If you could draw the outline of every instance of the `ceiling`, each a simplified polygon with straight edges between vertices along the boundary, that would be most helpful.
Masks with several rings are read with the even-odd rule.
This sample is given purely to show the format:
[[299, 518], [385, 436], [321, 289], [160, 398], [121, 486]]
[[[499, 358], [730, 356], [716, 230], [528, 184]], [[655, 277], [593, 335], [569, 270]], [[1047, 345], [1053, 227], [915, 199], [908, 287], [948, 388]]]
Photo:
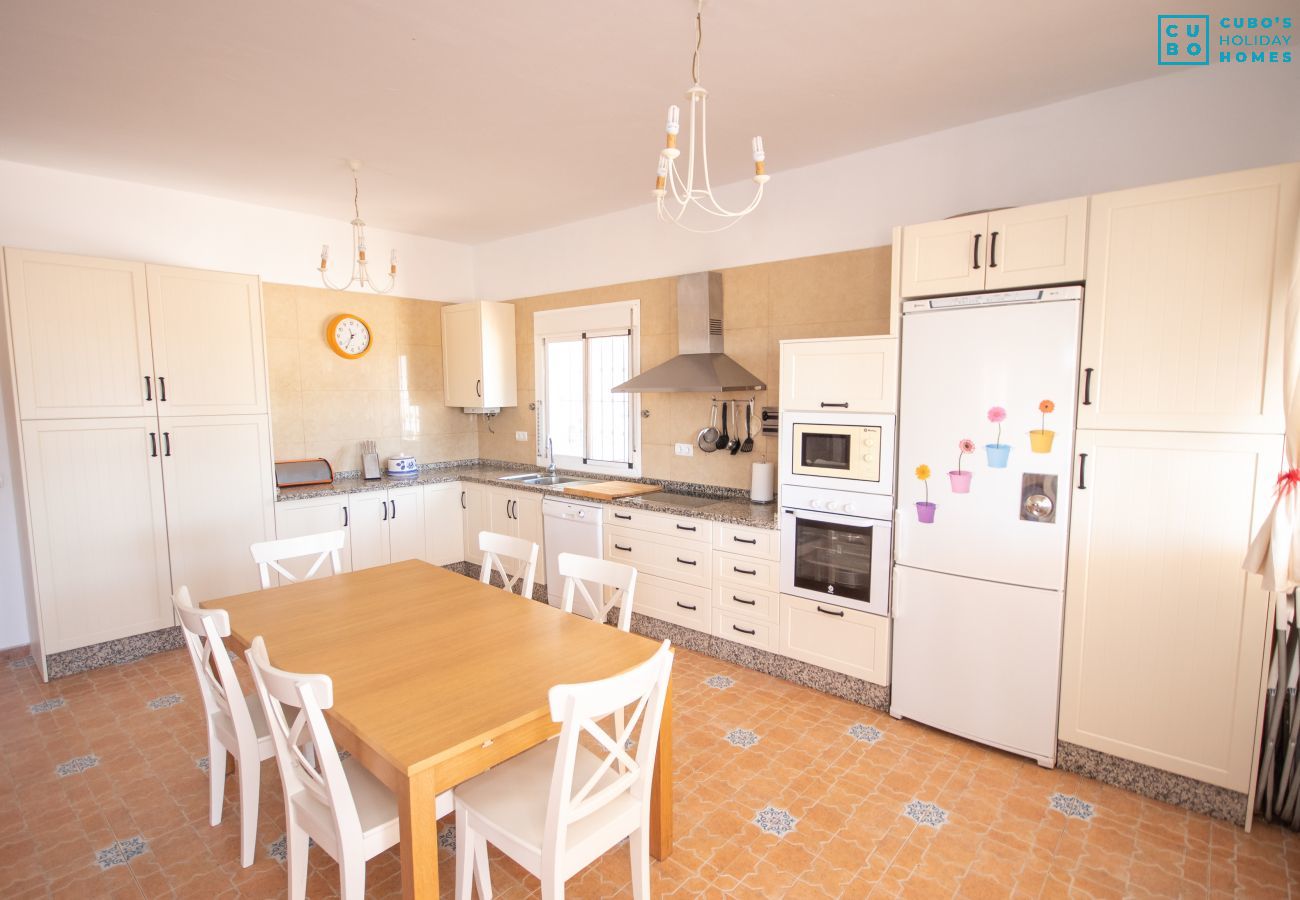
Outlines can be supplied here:
[[[681, 103], [689, 78], [695, 19], [693, 0], [463, 0], [351, 0], [345, 4], [302, 0], [130, 0], [47, 0], [6, 4], [0, 56], [0, 157], [344, 219], [352, 218], [348, 157], [362, 160], [361, 212], [373, 226], [474, 244], [647, 203], [668, 104]], [[769, 191], [779, 191], [781, 171], [913, 136], [1154, 76], [1155, 15], [1169, 5], [1145, 0], [926, 2], [707, 0], [700, 82], [711, 91], [711, 171], [715, 185], [748, 177], [750, 136], [761, 132], [768, 150]]]

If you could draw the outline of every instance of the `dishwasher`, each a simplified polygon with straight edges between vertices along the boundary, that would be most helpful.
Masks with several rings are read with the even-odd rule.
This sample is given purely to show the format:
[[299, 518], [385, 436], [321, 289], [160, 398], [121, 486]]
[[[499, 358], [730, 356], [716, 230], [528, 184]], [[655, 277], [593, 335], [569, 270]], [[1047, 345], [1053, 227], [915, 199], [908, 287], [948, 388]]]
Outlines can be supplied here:
[[[562, 607], [564, 580], [559, 573], [558, 557], [562, 553], [573, 553], [599, 559], [603, 557], [603, 505], [599, 503], [579, 501], [567, 498], [546, 496], [542, 504], [548, 601], [551, 606], [558, 608]], [[575, 604], [574, 613], [590, 617], [590, 612], [584, 609], [585, 604]]]

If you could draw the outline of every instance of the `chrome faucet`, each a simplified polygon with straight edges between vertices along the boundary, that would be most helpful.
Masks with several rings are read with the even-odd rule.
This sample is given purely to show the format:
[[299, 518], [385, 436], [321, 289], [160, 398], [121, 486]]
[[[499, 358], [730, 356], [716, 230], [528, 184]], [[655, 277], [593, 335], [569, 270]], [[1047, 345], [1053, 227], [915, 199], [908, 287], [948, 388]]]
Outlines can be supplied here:
[[553, 477], [556, 475], [557, 471], [553, 449], [553, 440], [549, 435], [547, 438], [547, 447], [549, 463], [547, 470], [548, 474]]

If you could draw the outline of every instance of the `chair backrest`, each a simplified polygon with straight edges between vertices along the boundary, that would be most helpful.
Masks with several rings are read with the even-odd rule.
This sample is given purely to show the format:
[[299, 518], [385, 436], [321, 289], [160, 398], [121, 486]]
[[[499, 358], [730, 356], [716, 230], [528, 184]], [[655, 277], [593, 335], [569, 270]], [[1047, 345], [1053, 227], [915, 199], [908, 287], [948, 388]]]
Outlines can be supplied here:
[[296, 582], [300, 579], [278, 563], [285, 561], [315, 555], [316, 558], [302, 579], [309, 579], [316, 574], [327, 558], [331, 563], [331, 574], [338, 574], [342, 569], [340, 551], [344, 546], [346, 538], [345, 531], [341, 530], [291, 538], [253, 543], [250, 548], [254, 561], [258, 564], [261, 578], [262, 589], [271, 587], [270, 572], [273, 568], [286, 582]]
[[[642, 827], [648, 827], [652, 777], [660, 727], [673, 659], [669, 641], [665, 641], [651, 659], [614, 677], [589, 683], [553, 686], [548, 693], [552, 721], [562, 722], [552, 777], [544, 836], [543, 855], [564, 853], [568, 828], [622, 796], [630, 794], [641, 806]], [[596, 771], [582, 785], [574, 785], [577, 750], [584, 734], [595, 740], [605, 755]], [[627, 748], [633, 734], [637, 735], [632, 756]], [[603, 724], [613, 720], [614, 733], [607, 732]], [[622, 715], [631, 704], [635, 706], [630, 714]]]
[[181, 622], [182, 632], [196, 673], [206, 715], [222, 712], [233, 722], [238, 739], [244, 747], [255, 745], [257, 739], [248, 708], [223, 639], [231, 634], [228, 612], [221, 609], [200, 609], [194, 605], [187, 586], [181, 585], [173, 597], [173, 605]]
[[[538, 545], [526, 539], [485, 531], [479, 533], [479, 544], [483, 554], [479, 581], [485, 584], [491, 584], [491, 576], [494, 571], [499, 573], [506, 590], [513, 592], [518, 584], [521, 596], [531, 598], [535, 579]], [[517, 573], [512, 576], [508, 573], [504, 562], [505, 558], [516, 562]]]
[[[572, 613], [576, 596], [580, 596], [586, 608], [590, 610], [594, 621], [604, 623], [611, 608], [618, 606], [620, 611], [617, 628], [629, 632], [638, 570], [629, 565], [565, 552], [558, 555], [559, 574], [565, 578], [562, 607], [563, 611]], [[588, 582], [597, 585], [596, 596], [588, 589]], [[611, 588], [607, 601], [603, 588]]]
[[341, 845], [360, 845], [362, 830], [354, 800], [331, 733], [322, 712], [333, 704], [332, 680], [325, 674], [297, 674], [284, 671], [271, 666], [263, 637], [256, 636], [246, 654], [272, 738], [286, 799], [301, 791], [321, 803], [331, 814]]

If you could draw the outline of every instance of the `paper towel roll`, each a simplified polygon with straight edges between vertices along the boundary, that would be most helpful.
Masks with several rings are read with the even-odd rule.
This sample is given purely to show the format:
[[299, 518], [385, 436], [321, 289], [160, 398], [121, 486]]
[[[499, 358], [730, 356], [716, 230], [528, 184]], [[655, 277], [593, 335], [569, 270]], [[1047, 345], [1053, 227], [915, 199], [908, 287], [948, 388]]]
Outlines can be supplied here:
[[774, 501], [774, 465], [770, 463], [752, 463], [750, 499], [755, 503], [769, 503]]

